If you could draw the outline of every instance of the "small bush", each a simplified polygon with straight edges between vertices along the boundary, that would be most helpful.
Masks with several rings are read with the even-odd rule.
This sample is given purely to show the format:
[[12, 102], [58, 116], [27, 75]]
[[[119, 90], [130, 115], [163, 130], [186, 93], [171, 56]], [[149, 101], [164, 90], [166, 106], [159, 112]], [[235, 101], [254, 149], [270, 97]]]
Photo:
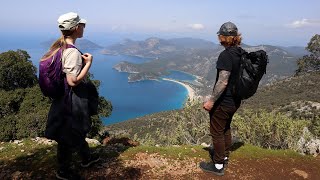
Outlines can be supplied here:
[[16, 135], [15, 123], [16, 125], [16, 117], [12, 115], [13, 116], [6, 116], [0, 119], [0, 141], [5, 142], [3, 141], [8, 141], [16, 138], [15, 133]]
[[209, 129], [209, 116], [208, 112], [204, 111], [202, 108], [202, 103], [200, 103], [196, 101], [192, 102], [189, 102], [182, 112], [181, 114], [176, 114], [177, 124], [178, 124], [175, 131], [171, 131], [176, 133], [174, 137], [178, 138], [180, 143], [178, 144], [184, 144], [191, 145], [198, 144], [198, 145], [202, 143], [207, 139], [208, 139]]
[[191, 145], [200, 144], [207, 141], [211, 138], [208, 136], [209, 132], [209, 117], [208, 113], [201, 108], [201, 103], [197, 101], [192, 102], [188, 102], [186, 106], [183, 110], [169, 112], [166, 116], [161, 116], [152, 120], [149, 120], [149, 127], [145, 126], [145, 129], [141, 129], [137, 132], [142, 132], [146, 131], [146, 127], [148, 133], [135, 133], [133, 138], [138, 141], [142, 144], [149, 145], [154, 144], [165, 145]]
[[318, 115], [318, 116], [313, 119], [312, 118], [311, 124], [309, 128], [313, 135], [315, 135], [315, 136], [320, 138], [320, 115]]
[[91, 129], [87, 136], [90, 138], [98, 138], [99, 134], [99, 133], [101, 130], [103, 126], [102, 122], [97, 115], [95, 115], [91, 117], [91, 120], [92, 124]]
[[47, 110], [43, 110], [33, 113], [23, 114], [23, 116], [18, 116], [16, 123], [16, 135], [17, 139], [20, 139], [28, 137], [35, 137], [42, 136], [44, 135], [45, 127], [46, 127], [47, 115], [48, 114]]
[[302, 120], [295, 120], [288, 117], [279, 113], [269, 113], [262, 111], [255, 113], [247, 110], [243, 112], [242, 116], [236, 115], [234, 117], [233, 124], [235, 135], [245, 142], [250, 144], [255, 145], [266, 148], [279, 149], [295, 149], [298, 141], [302, 134], [304, 127], [308, 127], [310, 125], [310, 121]]
[[47, 117], [50, 105], [50, 102], [48, 98], [43, 96], [40, 89], [38, 85], [34, 86], [35, 87], [25, 89], [26, 94], [20, 106], [19, 111], [17, 115], [17, 121], [16, 126], [17, 132], [16, 130], [16, 135], [18, 139], [29, 137], [43, 136], [45, 128], [47, 119]]

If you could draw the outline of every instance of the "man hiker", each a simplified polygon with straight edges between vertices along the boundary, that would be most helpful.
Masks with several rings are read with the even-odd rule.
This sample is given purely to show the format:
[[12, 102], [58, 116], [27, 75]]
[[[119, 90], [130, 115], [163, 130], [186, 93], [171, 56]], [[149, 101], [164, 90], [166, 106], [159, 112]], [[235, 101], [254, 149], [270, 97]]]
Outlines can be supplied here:
[[231, 144], [231, 134], [230, 125], [234, 114], [241, 104], [241, 99], [237, 98], [233, 95], [233, 89], [239, 75], [240, 59], [243, 49], [238, 46], [241, 44], [241, 37], [235, 24], [231, 22], [225, 22], [220, 28], [217, 34], [221, 45], [225, 47], [225, 50], [221, 52], [216, 63], [217, 75], [215, 84], [210, 99], [203, 103], [203, 108], [210, 113], [210, 132], [214, 149], [209, 151], [212, 162], [201, 162], [200, 167], [203, 171], [210, 172], [220, 176], [224, 175], [224, 171], [228, 163]]

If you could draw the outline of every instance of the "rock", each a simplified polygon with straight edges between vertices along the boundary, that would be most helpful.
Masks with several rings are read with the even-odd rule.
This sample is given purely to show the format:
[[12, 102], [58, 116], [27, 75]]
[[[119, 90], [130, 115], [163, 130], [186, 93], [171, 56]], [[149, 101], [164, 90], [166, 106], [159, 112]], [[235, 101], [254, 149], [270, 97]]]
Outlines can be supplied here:
[[298, 149], [300, 152], [300, 153], [304, 154], [305, 153], [304, 146], [306, 142], [305, 138], [303, 137], [301, 137], [298, 142], [297, 145]]
[[11, 176], [12, 176], [12, 179], [20, 179], [21, 178], [20, 175], [23, 174], [19, 171], [15, 171]]
[[0, 147], [0, 151], [1, 151], [6, 148], [4, 147]]
[[305, 179], [309, 178], [308, 177], [308, 173], [307, 173], [304, 171], [295, 169], [294, 172], [295, 173], [300, 176], [304, 178]]
[[121, 137], [123, 138], [111, 138], [109, 142], [106, 144], [118, 144], [116, 143], [123, 144], [125, 146], [135, 147], [140, 145], [140, 143], [136, 141], [134, 141], [126, 137]]
[[109, 137], [105, 137], [102, 141], [102, 145], [104, 145], [104, 146], [108, 144], [109, 141], [110, 143], [111, 138]]
[[137, 141], [134, 141], [130, 139], [128, 142], [129, 145], [133, 147], [139, 146], [141, 144]]
[[318, 139], [314, 139], [312, 135], [309, 131], [308, 128], [305, 127], [303, 130], [303, 135], [302, 135], [297, 143], [298, 151], [303, 154], [309, 154], [315, 156], [319, 155], [320, 151], [320, 140]]
[[18, 144], [20, 144], [24, 141], [20, 140], [15, 140], [11, 143]]
[[85, 139], [89, 144], [100, 145], [102, 144], [98, 141], [99, 140], [87, 138]]
[[306, 147], [308, 154], [310, 154], [316, 157], [320, 152], [320, 140], [318, 139], [313, 139], [308, 143], [307, 142]]
[[39, 144], [50, 145], [56, 144], [57, 143], [53, 140], [48, 139], [43, 137], [35, 137], [37, 138], [32, 138], [31, 140]]
[[209, 147], [211, 146], [205, 143], [202, 143], [201, 146], [205, 147]]

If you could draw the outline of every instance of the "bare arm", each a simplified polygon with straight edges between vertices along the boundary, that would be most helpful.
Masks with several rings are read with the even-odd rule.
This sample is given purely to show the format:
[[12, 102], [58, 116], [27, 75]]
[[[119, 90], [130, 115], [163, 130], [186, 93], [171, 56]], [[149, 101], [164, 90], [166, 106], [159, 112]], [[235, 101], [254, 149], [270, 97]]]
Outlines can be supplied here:
[[210, 99], [203, 104], [203, 108], [208, 111], [210, 111], [213, 107], [214, 104], [219, 98], [226, 88], [228, 84], [228, 80], [230, 76], [231, 72], [225, 70], [221, 70], [219, 73], [219, 77], [218, 80], [215, 85], [213, 89], [212, 95], [211, 95]]
[[72, 87], [77, 86], [86, 76], [91, 66], [93, 57], [92, 56], [92, 55], [87, 53], [81, 56], [85, 59], [84, 60], [85, 66], [83, 68], [80, 72], [81, 73], [77, 76], [69, 75], [66, 76], [68, 84]]
[[212, 95], [211, 95], [210, 99], [214, 104], [217, 101], [226, 88], [228, 84], [228, 82], [231, 72], [225, 70], [221, 70], [219, 73], [219, 77], [218, 80], [215, 85], [213, 89]]

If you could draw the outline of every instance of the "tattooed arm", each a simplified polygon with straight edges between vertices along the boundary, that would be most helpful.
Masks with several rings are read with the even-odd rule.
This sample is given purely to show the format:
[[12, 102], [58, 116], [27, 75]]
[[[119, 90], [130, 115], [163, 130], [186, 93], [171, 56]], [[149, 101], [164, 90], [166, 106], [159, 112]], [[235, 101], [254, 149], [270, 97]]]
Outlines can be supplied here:
[[216, 83], [213, 89], [212, 96], [211, 94], [210, 100], [204, 103], [203, 108], [208, 111], [210, 111], [212, 108], [214, 104], [219, 98], [226, 88], [228, 84], [228, 82], [231, 72], [224, 70], [220, 70], [219, 75], [218, 81]]
[[231, 73], [230, 72], [225, 70], [221, 70], [219, 73], [219, 78], [213, 89], [213, 90], [210, 100], [212, 100], [214, 103], [219, 98], [226, 88], [228, 83], [229, 78]]

